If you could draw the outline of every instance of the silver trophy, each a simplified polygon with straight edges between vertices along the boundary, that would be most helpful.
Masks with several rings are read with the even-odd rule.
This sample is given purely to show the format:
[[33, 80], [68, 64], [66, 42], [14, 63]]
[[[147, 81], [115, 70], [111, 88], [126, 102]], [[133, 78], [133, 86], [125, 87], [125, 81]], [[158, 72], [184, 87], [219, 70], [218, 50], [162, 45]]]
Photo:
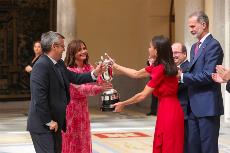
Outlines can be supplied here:
[[[112, 111], [114, 110], [114, 106], [113, 108], [112, 105], [118, 102], [119, 102], [119, 97], [120, 99], [118, 92], [114, 89], [113, 88], [111, 89], [105, 90], [101, 95], [102, 104], [100, 108], [101, 111]], [[105, 72], [101, 74], [101, 77], [104, 81], [111, 82], [113, 78], [112, 63], [113, 63], [112, 61], [108, 59], [104, 59], [102, 55], [101, 58], [101, 59], [99, 63], [102, 63], [106, 68]]]

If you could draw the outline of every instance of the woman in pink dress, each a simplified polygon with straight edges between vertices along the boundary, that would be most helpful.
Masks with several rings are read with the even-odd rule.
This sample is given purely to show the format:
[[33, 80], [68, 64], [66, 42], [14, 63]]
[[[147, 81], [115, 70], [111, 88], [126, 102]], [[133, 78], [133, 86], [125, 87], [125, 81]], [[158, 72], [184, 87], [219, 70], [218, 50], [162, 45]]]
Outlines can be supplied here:
[[[66, 112], [66, 132], [62, 132], [62, 153], [92, 153], [92, 147], [90, 127], [90, 118], [89, 114], [87, 96], [92, 96], [96, 95], [100, 93], [105, 89], [111, 87], [111, 84], [101, 82], [99, 86], [97, 83], [93, 84], [86, 84], [78, 85], [70, 84], [70, 102], [67, 107]], [[89, 58], [87, 48], [85, 43], [81, 40], [73, 40], [68, 44], [65, 62], [68, 69], [74, 72], [78, 73], [82, 73], [89, 72], [93, 70], [93, 66], [88, 63]]]
[[151, 76], [151, 80], [150, 80], [142, 91], [131, 98], [122, 102], [114, 104], [116, 112], [120, 112], [125, 106], [143, 101], [148, 95], [154, 94], [154, 96], [158, 97], [159, 103], [154, 137], [153, 148], [153, 153], [183, 153], [184, 131], [184, 117], [182, 108], [177, 97], [178, 85], [177, 73], [177, 68], [175, 64], [173, 59], [171, 45], [169, 39], [162, 36], [155, 36], [150, 43], [149, 52], [149, 58], [154, 60], [153, 61], [152, 65], [137, 71], [133, 69], [127, 68], [114, 63], [113, 67], [120, 72], [130, 77], [136, 78], [140, 78], [144, 77]]

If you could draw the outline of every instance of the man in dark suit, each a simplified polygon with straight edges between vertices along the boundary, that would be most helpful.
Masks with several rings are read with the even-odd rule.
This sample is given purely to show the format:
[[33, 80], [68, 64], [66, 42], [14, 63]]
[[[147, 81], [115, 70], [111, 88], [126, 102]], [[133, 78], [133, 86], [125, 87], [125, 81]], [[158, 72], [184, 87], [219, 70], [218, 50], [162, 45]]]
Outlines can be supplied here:
[[195, 36], [199, 41], [193, 45], [190, 52], [190, 63], [187, 72], [181, 74], [181, 82], [188, 86], [189, 107], [188, 110], [188, 147], [189, 153], [218, 153], [218, 142], [220, 123], [220, 117], [224, 112], [223, 105], [223, 101], [221, 92], [221, 88], [220, 84], [213, 81], [211, 76], [215, 71], [216, 65], [221, 65], [223, 60], [223, 51], [220, 44], [209, 32], [209, 20], [207, 15], [204, 12], [200, 11], [199, 12], [195, 12], [190, 15], [188, 20], [188, 24], [191, 34]]
[[[189, 61], [187, 59], [187, 50], [184, 44], [176, 42], [178, 43], [172, 43], [172, 49], [174, 61], [178, 67], [179, 69], [182, 73], [186, 72], [189, 64]], [[178, 96], [179, 100], [184, 112], [184, 141], [184, 153], [185, 153], [189, 152], [187, 150], [188, 141], [187, 140], [187, 121], [188, 117], [187, 113], [188, 101], [188, 91], [187, 86], [183, 83], [179, 82], [178, 92]]]
[[31, 101], [29, 111], [27, 125], [27, 129], [30, 133], [34, 146], [36, 153], [61, 153], [61, 130], [65, 131], [66, 127], [65, 119], [66, 117], [66, 107], [69, 102], [70, 98], [69, 93], [69, 85], [71, 81], [71, 83], [80, 84], [95, 81], [98, 74], [101, 70], [100, 66], [90, 73], [82, 74], [76, 74], [66, 69], [64, 62], [61, 59], [63, 51], [65, 50], [64, 41], [64, 37], [60, 34], [56, 32], [50, 31], [41, 35], [41, 43], [44, 54], [38, 60], [33, 67], [30, 80], [31, 97]]
[[219, 83], [227, 83], [226, 85], [226, 89], [230, 94], [230, 70], [228, 70], [221, 65], [217, 65], [216, 68], [217, 73], [213, 73], [212, 77], [214, 81], [218, 82]]

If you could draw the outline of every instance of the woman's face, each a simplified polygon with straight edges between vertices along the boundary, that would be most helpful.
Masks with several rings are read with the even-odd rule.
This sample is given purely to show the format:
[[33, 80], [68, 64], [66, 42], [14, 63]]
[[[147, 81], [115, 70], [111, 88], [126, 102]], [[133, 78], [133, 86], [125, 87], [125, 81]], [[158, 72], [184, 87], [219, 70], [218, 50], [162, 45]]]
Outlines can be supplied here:
[[88, 52], [86, 47], [82, 42], [81, 46], [77, 52], [76, 51], [75, 57], [76, 61], [81, 61], [82, 62], [87, 58]]
[[41, 44], [38, 42], [37, 41], [34, 45], [33, 50], [34, 48], [34, 53], [37, 55], [42, 53]]
[[153, 46], [152, 42], [150, 42], [149, 53], [149, 59], [154, 59], [155, 60], [157, 56], [157, 51], [155, 47]]

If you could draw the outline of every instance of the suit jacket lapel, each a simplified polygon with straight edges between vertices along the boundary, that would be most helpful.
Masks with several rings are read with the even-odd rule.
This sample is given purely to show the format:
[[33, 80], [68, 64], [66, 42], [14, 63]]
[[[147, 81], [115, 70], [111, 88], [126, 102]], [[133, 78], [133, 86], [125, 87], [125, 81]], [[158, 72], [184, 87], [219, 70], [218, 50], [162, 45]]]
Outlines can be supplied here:
[[65, 87], [64, 83], [64, 79], [61, 73], [60, 67], [58, 71], [58, 69], [53, 63], [53, 69], [58, 77], [60, 84], [64, 87]]
[[196, 57], [194, 53], [195, 47], [194, 46], [196, 45], [193, 45], [192, 50], [193, 54], [192, 55], [194, 56], [190, 56], [192, 57], [190, 58], [194, 60], [191, 60], [190, 64], [190, 68], [193, 66], [202, 53], [204, 53], [206, 47], [208, 42], [213, 38], [211, 34], [204, 40], [204, 41], [200, 47], [198, 51], [197, 55]]
[[47, 58], [46, 59], [49, 63], [50, 67], [51, 66], [55, 73], [58, 79], [60, 84], [64, 87], [65, 87], [64, 82], [63, 78], [62, 80], [63, 77], [61, 75], [61, 71], [59, 72], [58, 73], [59, 69], [58, 71], [54, 64], [47, 55], [43, 54], [45, 55], [41, 55], [45, 57], [43, 58]]
[[187, 71], [188, 64], [189, 64], [188, 60], [186, 60], [180, 65], [180, 69], [181, 68], [183, 73]]

